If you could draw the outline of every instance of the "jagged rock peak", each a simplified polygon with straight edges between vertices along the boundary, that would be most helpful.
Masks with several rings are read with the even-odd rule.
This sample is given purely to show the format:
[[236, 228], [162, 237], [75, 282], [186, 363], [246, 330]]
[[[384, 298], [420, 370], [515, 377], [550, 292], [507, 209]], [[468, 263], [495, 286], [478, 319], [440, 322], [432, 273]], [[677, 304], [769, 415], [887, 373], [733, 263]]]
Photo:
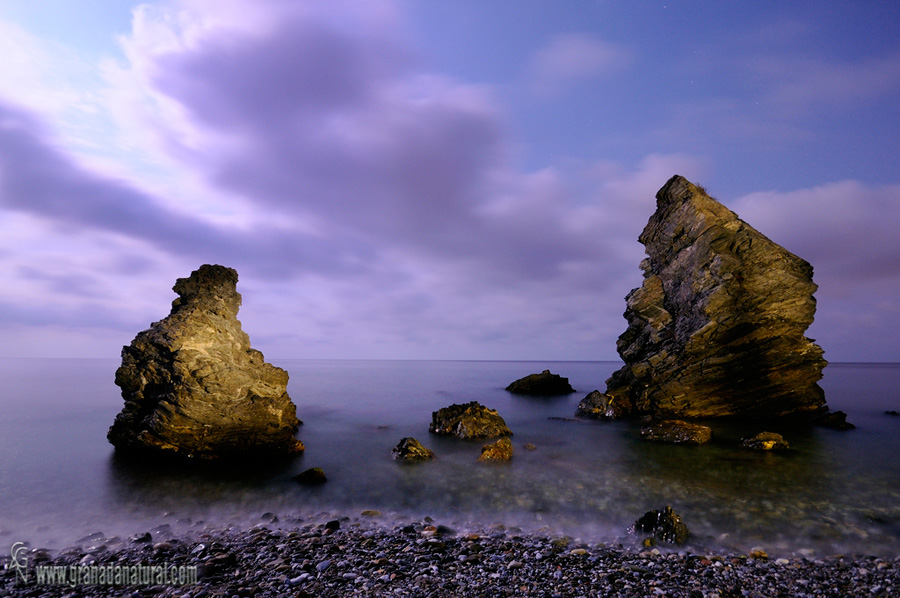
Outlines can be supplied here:
[[636, 415], [647, 414], [670, 418], [734, 416], [769, 417], [822, 409], [825, 397], [817, 382], [826, 363], [820, 348], [804, 335], [815, 314], [813, 270], [810, 264], [771, 241], [693, 183], [676, 174], [658, 191], [656, 209], [638, 240], [645, 245], [647, 256], [640, 266], [644, 273], [643, 285], [626, 296], [627, 330], [620, 336], [616, 347], [626, 365], [606, 381], [609, 396], [628, 398]]
[[178, 295], [168, 316], [137, 335], [130, 345], [123, 348], [121, 365], [116, 372], [115, 382], [122, 390], [125, 405], [108, 432], [108, 440], [122, 452], [210, 460], [239, 460], [293, 455], [303, 450], [303, 444], [293, 436], [300, 423], [296, 416], [296, 408], [286, 391], [288, 372], [266, 362], [261, 352], [251, 348], [249, 339], [236, 316], [242, 298], [236, 290], [237, 271], [217, 265], [203, 265], [187, 278], [179, 278], [173, 288]]

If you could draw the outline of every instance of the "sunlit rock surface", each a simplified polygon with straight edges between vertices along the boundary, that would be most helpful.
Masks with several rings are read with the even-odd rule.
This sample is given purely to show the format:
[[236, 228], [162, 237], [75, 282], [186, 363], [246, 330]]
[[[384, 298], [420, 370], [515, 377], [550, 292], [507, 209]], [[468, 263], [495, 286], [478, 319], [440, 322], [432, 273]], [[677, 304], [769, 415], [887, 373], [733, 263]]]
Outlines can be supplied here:
[[819, 410], [825, 405], [824, 393], [817, 383], [826, 364], [822, 349], [804, 336], [815, 314], [813, 270], [810, 264], [777, 245], [742, 220], [738, 216], [681, 176], [672, 177], [657, 194], [657, 208], [640, 236], [648, 257], [640, 264], [645, 276], [642, 286], [628, 293], [625, 316], [629, 325], [616, 344], [625, 365], [607, 381], [607, 394], [628, 399], [635, 413], [670, 418], [740, 416], [765, 418]]
[[203, 265], [188, 278], [178, 279], [173, 289], [178, 295], [168, 316], [137, 335], [130, 345], [123, 348], [121, 365], [116, 372], [115, 383], [121, 387], [125, 405], [108, 432], [108, 440], [122, 451], [210, 460], [225, 459], [251, 459], [258, 456], [290, 456], [302, 451], [304, 447], [294, 436], [299, 424], [295, 406], [286, 391], [288, 373], [266, 362], [261, 352], [251, 348], [249, 338], [236, 318], [242, 299], [236, 288], [238, 278], [236, 270], [216, 265]]

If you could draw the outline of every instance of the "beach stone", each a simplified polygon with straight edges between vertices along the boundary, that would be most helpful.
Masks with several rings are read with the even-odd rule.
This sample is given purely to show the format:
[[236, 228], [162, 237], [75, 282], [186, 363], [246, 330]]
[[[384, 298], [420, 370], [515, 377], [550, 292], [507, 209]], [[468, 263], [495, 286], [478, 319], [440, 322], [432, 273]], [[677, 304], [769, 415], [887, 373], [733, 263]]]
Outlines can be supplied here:
[[429, 428], [430, 432], [441, 435], [455, 436], [462, 439], [472, 439], [491, 438], [512, 435], [512, 432], [497, 411], [486, 407], [474, 401], [466, 404], [454, 404], [434, 412], [432, 416], [432, 422]]
[[251, 348], [249, 339], [237, 318], [242, 296], [236, 291], [238, 276], [236, 270], [218, 265], [203, 265], [188, 277], [178, 279], [172, 289], [178, 294], [167, 317], [137, 335], [130, 345], [123, 348], [121, 365], [116, 372], [115, 382], [121, 389], [126, 404], [107, 433], [109, 441], [121, 452], [171, 456], [201, 460], [240, 459], [293, 456], [302, 451], [304, 445], [293, 436], [301, 423], [296, 416], [296, 408], [287, 392], [288, 372], [265, 362], [262, 352]]
[[595, 389], [579, 402], [575, 413], [576, 417], [581, 417], [599, 419], [622, 419], [631, 416], [631, 407], [630, 403], [622, 397], [614, 397]]
[[825, 406], [825, 396], [818, 383], [826, 363], [822, 349], [803, 334], [813, 321], [816, 307], [812, 265], [768, 239], [700, 188], [677, 174], [658, 191], [655, 211], [639, 238], [649, 256], [640, 263], [644, 274], [643, 285], [627, 294], [625, 316], [629, 326], [616, 343], [625, 365], [608, 379], [606, 394], [629, 402], [635, 415], [674, 419], [733, 416], [760, 418], [816, 412]]
[[402, 439], [392, 451], [393, 458], [404, 463], [416, 463], [432, 460], [436, 457], [433, 452], [422, 445], [417, 439], [411, 437], [407, 437]]
[[503, 437], [492, 443], [487, 444], [483, 446], [479, 461], [507, 461], [511, 459], [513, 455], [513, 447], [509, 438]]
[[814, 423], [819, 426], [843, 431], [855, 429], [855, 425], [846, 421], [847, 415], [844, 411], [835, 411], [833, 412], [829, 412], [814, 420]]
[[291, 479], [302, 485], [318, 485], [323, 484], [328, 481], [327, 477], [323, 469], [318, 467], [314, 467], [306, 470], [295, 476]]
[[689, 531], [680, 516], [676, 514], [670, 506], [666, 506], [662, 511], [655, 510], [649, 511], [636, 521], [629, 531], [633, 533], [648, 533], [660, 541], [682, 545], [688, 539]]
[[785, 450], [789, 450], [789, 443], [780, 434], [768, 432], [762, 432], [752, 437], [743, 439], [742, 438], [741, 445], [744, 448], [761, 451]]
[[641, 438], [645, 440], [675, 444], [690, 444], [695, 445], [704, 444], [710, 441], [712, 436], [711, 429], [707, 426], [687, 422], [680, 420], [666, 420], [655, 422], [641, 429]]
[[549, 369], [537, 374], [531, 374], [513, 382], [506, 387], [506, 390], [514, 394], [537, 396], [552, 396], [569, 394], [575, 392], [569, 383], [568, 379], [559, 375], [551, 373]]

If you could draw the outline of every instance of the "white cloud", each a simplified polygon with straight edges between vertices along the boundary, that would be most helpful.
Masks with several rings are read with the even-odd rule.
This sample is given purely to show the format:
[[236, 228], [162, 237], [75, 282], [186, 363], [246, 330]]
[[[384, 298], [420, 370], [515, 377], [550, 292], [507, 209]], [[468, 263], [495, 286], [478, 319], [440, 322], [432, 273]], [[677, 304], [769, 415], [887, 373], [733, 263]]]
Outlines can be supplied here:
[[627, 65], [631, 59], [630, 52], [620, 46], [589, 35], [581, 34], [563, 34], [555, 37], [545, 46], [536, 52], [526, 74], [533, 92], [540, 96], [554, 96], [563, 94], [570, 88], [580, 82], [593, 79], [601, 75], [617, 71]]

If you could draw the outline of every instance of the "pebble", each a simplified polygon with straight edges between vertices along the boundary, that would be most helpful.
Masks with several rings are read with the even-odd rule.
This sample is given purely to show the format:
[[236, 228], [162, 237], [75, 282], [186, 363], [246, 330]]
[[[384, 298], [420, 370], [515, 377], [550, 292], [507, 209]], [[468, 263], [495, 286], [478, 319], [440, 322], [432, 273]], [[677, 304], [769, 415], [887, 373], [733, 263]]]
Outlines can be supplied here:
[[[900, 584], [900, 556], [826, 556], [767, 559], [745, 554], [694, 554], [687, 545], [675, 552], [664, 546], [648, 550], [635, 541], [635, 546], [588, 544], [576, 539], [529, 535], [513, 528], [490, 527], [455, 532], [430, 519], [391, 527], [365, 515], [355, 520], [341, 519], [329, 526], [299, 521], [293, 529], [270, 530], [256, 525], [251, 529], [193, 530], [180, 537], [156, 538], [156, 545], [167, 544], [164, 554], [158, 554], [146, 542], [112, 543], [107, 550], [87, 555], [87, 546], [104, 543], [102, 537], [86, 537], [83, 546], [45, 554], [40, 561], [59, 566], [146, 563], [158, 558], [172, 565], [201, 565], [203, 572], [197, 584], [186, 588], [93, 586], [25, 586], [16, 583], [16, 571], [9, 567], [9, 556], [0, 555], [0, 595], [14, 598], [79, 596], [85, 598], [174, 596], [260, 598], [279, 596], [377, 596], [439, 598], [461, 596], [608, 596], [612, 597], [665, 596], [672, 598], [757, 598], [761, 596], [844, 596], [855, 598], [896, 595]], [[766, 552], [760, 546], [750, 552]]]

